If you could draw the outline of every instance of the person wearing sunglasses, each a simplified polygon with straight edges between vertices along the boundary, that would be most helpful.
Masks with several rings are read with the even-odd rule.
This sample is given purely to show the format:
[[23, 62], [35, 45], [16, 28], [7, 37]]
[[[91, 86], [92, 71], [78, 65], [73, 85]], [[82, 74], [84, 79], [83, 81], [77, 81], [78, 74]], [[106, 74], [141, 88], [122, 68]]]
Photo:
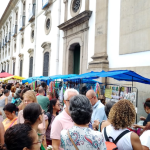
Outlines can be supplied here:
[[58, 113], [60, 110], [60, 101], [57, 99], [51, 99], [50, 104], [48, 108], [48, 110], [46, 114], [48, 117], [48, 126], [46, 132], [46, 139], [47, 145], [52, 145], [52, 140], [50, 136], [51, 132], [51, 126], [55, 118], [58, 114]]
[[18, 124], [11, 127], [6, 131], [4, 136], [5, 140], [5, 144], [2, 149], [3, 150], [40, 150], [41, 141], [39, 141], [38, 136], [36, 132], [30, 125], [26, 124]]
[[[28, 104], [24, 109], [23, 111], [23, 115], [25, 122], [23, 123], [30, 125], [32, 128], [33, 129], [36, 131], [38, 136], [39, 136], [39, 140], [42, 141], [43, 138], [44, 140], [44, 135], [38, 128], [39, 124], [41, 124], [43, 119], [43, 115], [45, 112], [46, 111], [42, 110], [41, 106], [37, 103], [30, 103], [32, 104]], [[42, 147], [44, 146], [42, 145], [41, 145]]]

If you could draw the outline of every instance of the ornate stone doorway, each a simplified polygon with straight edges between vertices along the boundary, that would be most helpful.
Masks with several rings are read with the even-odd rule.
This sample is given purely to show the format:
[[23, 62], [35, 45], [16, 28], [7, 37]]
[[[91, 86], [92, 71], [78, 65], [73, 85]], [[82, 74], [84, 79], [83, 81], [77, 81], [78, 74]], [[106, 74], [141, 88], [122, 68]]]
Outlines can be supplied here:
[[71, 74], [80, 74], [80, 47], [79, 43], [75, 43], [71, 45], [69, 51], [69, 62], [68, 73]]

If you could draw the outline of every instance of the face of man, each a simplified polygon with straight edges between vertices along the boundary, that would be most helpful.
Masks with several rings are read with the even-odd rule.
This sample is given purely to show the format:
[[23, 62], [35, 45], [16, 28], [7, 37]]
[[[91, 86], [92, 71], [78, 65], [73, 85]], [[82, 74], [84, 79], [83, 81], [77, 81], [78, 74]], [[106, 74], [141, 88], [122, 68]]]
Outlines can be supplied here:
[[66, 100], [65, 101], [66, 108], [64, 109], [68, 109], [66, 111], [70, 114], [69, 112], [70, 100], [72, 97], [77, 95], [77, 93], [75, 92], [68, 92], [68, 99]]
[[17, 83], [16, 86], [16, 88], [19, 88], [19, 83]]
[[95, 104], [95, 96], [91, 95], [93, 94], [87, 93], [86, 96], [90, 101], [92, 106], [96, 105]]

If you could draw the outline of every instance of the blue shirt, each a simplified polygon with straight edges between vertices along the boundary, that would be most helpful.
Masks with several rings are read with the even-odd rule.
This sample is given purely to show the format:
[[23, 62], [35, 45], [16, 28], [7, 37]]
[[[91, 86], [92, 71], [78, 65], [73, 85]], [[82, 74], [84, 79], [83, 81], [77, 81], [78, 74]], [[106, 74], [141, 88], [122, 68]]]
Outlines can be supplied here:
[[99, 99], [98, 101], [93, 107], [93, 111], [91, 119], [92, 124], [93, 124], [95, 120], [99, 120], [99, 122], [102, 122], [103, 120], [107, 120], [107, 118], [105, 112], [105, 108], [104, 110], [105, 107], [100, 101]]

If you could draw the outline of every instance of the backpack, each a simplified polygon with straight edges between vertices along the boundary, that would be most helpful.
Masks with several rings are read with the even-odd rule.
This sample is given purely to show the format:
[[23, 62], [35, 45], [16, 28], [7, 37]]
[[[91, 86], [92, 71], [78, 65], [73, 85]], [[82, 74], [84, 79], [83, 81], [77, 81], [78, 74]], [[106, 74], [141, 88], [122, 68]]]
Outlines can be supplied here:
[[[126, 134], [130, 132], [129, 130], [126, 130], [119, 135], [115, 140], [111, 137], [108, 137], [106, 131], [106, 126], [104, 129], [104, 133], [105, 141], [107, 142], [105, 142], [107, 149], [108, 150], [118, 150], [117, 146], [116, 145], [119, 140]], [[109, 138], [112, 139], [113, 142], [111, 142], [110, 143]]]

